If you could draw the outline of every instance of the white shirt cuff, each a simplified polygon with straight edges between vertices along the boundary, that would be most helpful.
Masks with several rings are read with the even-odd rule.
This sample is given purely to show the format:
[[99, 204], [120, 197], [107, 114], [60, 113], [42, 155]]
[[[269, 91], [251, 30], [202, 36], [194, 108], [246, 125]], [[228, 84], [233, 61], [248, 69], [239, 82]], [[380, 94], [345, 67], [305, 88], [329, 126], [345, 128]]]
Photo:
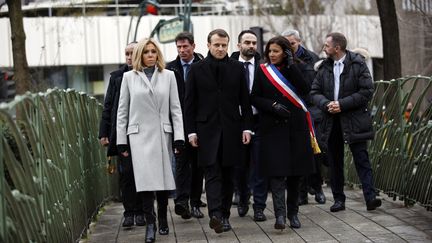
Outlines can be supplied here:
[[191, 138], [193, 136], [197, 136], [197, 133], [190, 133], [189, 135], [188, 133], [188, 138]]

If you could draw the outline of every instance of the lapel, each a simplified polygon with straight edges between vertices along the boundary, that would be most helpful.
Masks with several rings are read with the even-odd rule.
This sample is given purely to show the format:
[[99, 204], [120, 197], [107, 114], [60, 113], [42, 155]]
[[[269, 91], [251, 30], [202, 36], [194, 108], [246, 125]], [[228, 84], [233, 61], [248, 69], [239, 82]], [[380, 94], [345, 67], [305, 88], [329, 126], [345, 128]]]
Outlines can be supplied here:
[[155, 95], [154, 88], [156, 87], [158, 78], [157, 77], [159, 73], [156, 68], [152, 76], [151, 81], [149, 81], [147, 77], [143, 72], [137, 71], [136, 71], [140, 77], [144, 82], [145, 85], [149, 88], [150, 92], [150, 96], [157, 110], [159, 111], [160, 109], [157, 99], [157, 98]]

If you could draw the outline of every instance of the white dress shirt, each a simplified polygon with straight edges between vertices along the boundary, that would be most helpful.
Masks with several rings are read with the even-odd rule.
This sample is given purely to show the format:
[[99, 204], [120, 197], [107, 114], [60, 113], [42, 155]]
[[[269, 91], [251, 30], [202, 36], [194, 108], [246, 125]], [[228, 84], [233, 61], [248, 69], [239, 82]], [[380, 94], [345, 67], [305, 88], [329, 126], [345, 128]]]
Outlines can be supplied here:
[[334, 77], [334, 99], [335, 101], [338, 100], [340, 87], [340, 76], [343, 71], [344, 67], [344, 63], [343, 62], [345, 59], [346, 55], [345, 54], [342, 58], [336, 61], [334, 61], [333, 71]]

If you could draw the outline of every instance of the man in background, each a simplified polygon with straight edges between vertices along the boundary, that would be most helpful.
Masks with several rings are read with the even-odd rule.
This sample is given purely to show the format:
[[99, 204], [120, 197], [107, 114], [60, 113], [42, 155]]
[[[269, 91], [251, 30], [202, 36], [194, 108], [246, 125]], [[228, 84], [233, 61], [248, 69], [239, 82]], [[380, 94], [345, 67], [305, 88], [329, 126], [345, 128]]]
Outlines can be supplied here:
[[[235, 193], [238, 194], [239, 202], [238, 200], [237, 210], [240, 217], [244, 217], [247, 213], [249, 209], [249, 200], [252, 189], [254, 205], [253, 203], [254, 217], [254, 221], [265, 221], [266, 217], [264, 213], [266, 206], [267, 193], [268, 191], [266, 178], [258, 171], [260, 161], [258, 153], [259, 149], [260, 133], [258, 125], [258, 112], [252, 105], [253, 119], [253, 132], [251, 143], [245, 146], [245, 158], [235, 168], [234, 178]], [[257, 36], [252, 30], [242, 30], [238, 36], [238, 42], [237, 46], [240, 51], [232, 53], [230, 57], [243, 63], [248, 87], [250, 93], [253, 85], [255, 70], [259, 67], [260, 61], [260, 56], [257, 52]]]
[[137, 195], [135, 184], [132, 162], [131, 156], [125, 157], [120, 154], [117, 150], [116, 141], [116, 134], [117, 112], [123, 74], [131, 69], [132, 65], [132, 55], [136, 42], [132, 42], [126, 46], [125, 51], [126, 64], [122, 65], [119, 69], [111, 73], [110, 79], [104, 103], [99, 133], [100, 142], [103, 146], [107, 146], [107, 156], [118, 156], [119, 166], [118, 164], [120, 179], [120, 188], [122, 200], [124, 208], [124, 220], [122, 226], [125, 227], [130, 227], [135, 224], [138, 226], [145, 226], [145, 220], [142, 208], [143, 207], [142, 200]]
[[[175, 175], [176, 185], [175, 213], [185, 219], [192, 217], [199, 218], [203, 218], [204, 215], [199, 208], [207, 206], [201, 200], [203, 181], [203, 170], [197, 166], [197, 149], [186, 143], [186, 148], [180, 157], [176, 157]], [[192, 34], [188, 32], [182, 32], [177, 35], [175, 39], [178, 55], [176, 59], [167, 64], [167, 69], [174, 71], [176, 76], [180, 102], [184, 114], [185, 84], [187, 80], [187, 76], [190, 69], [191, 64], [200, 61], [204, 57], [200, 54], [194, 52], [195, 47], [194, 38]], [[191, 210], [189, 210], [189, 200], [190, 202]]]

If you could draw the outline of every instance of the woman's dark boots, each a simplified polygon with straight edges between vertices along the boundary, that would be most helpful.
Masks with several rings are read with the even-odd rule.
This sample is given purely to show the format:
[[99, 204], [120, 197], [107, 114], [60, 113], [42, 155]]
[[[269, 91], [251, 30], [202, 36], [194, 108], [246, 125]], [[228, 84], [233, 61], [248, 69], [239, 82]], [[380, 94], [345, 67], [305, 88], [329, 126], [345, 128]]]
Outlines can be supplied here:
[[147, 223], [146, 229], [145, 240], [146, 243], [151, 243], [155, 242], [156, 230], [157, 230], [156, 225], [154, 222], [152, 223]]
[[168, 224], [166, 216], [165, 218], [159, 218], [159, 234], [162, 235], [168, 235], [169, 233], [169, 229]]
[[165, 207], [161, 207], [163, 208], [158, 208], [158, 218], [159, 234], [162, 235], [167, 235], [169, 234], [169, 230], [167, 218], [167, 208]]

